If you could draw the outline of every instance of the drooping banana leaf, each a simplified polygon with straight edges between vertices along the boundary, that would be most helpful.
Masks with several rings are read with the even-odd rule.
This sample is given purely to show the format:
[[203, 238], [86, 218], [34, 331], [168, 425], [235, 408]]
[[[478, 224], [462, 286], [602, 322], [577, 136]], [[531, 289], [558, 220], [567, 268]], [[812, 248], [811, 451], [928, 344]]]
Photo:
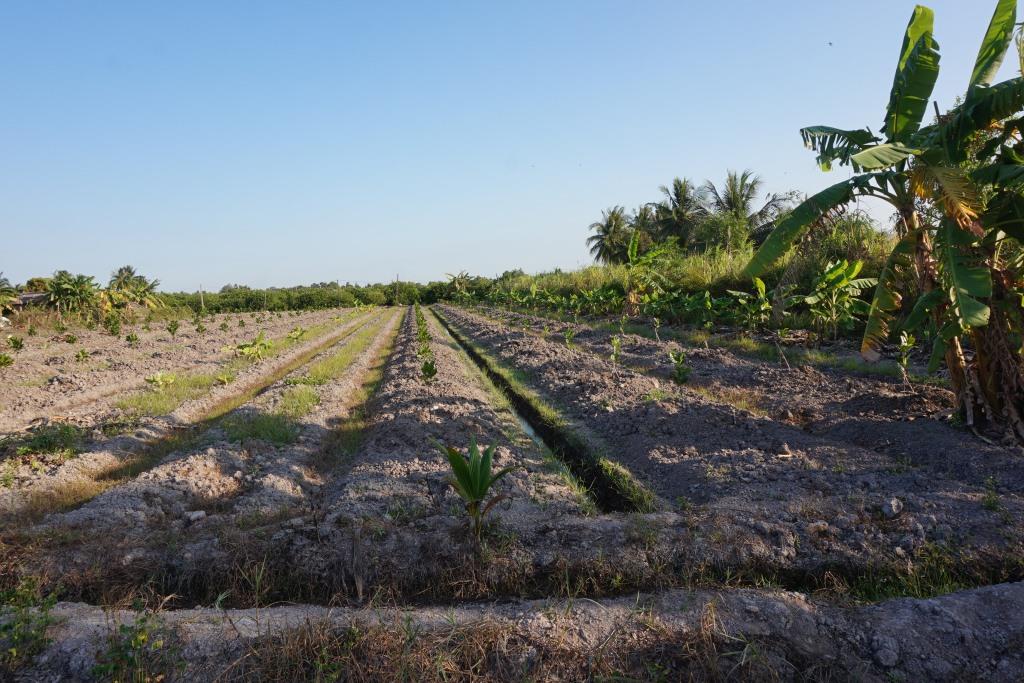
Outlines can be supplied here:
[[927, 316], [942, 299], [943, 295], [941, 290], [932, 290], [919, 297], [911, 312], [902, 324], [902, 330], [911, 331], [916, 329], [923, 324]]
[[847, 130], [826, 126], [811, 126], [801, 129], [800, 133], [806, 147], [818, 153], [817, 160], [822, 171], [830, 171], [834, 160], [844, 165], [853, 155], [879, 140], [869, 129]]
[[898, 290], [898, 279], [901, 272], [912, 265], [912, 259], [921, 230], [914, 230], [906, 233], [897, 243], [888, 257], [880, 273], [869, 311], [861, 347], [861, 355], [871, 363], [880, 359], [878, 348], [889, 336], [891, 323], [902, 302], [902, 296]]
[[964, 330], [987, 325], [989, 320], [990, 308], [979, 300], [990, 297], [992, 293], [991, 272], [986, 266], [972, 264], [966, 255], [961, 251], [961, 247], [970, 247], [974, 240], [972, 235], [964, 231], [953, 220], [943, 219], [936, 233], [935, 250], [942, 266], [944, 280], [947, 285], [951, 311], [955, 321]]
[[934, 12], [930, 9], [919, 5], [914, 10], [906, 31], [885, 117], [882, 133], [889, 142], [909, 143], [911, 136], [917, 132], [928, 107], [930, 98], [939, 73], [939, 58], [938, 45], [933, 37]]
[[869, 147], [850, 156], [849, 160], [853, 166], [855, 171], [872, 170], [878, 170], [895, 165], [921, 152], [921, 150], [892, 143], [885, 143]]
[[815, 222], [831, 209], [847, 203], [853, 199], [855, 189], [864, 182], [863, 177], [844, 181], [831, 186], [808, 198], [783, 219], [770, 234], [744, 269], [743, 276], [751, 278], [762, 274], [776, 261], [783, 256], [799, 237]]
[[1016, 21], [1016, 12], [1017, 0], [999, 0], [980, 48], [970, 80], [967, 97], [970, 99], [978, 86], [987, 86], [992, 82], [1002, 63], [1013, 36], [1013, 32]]

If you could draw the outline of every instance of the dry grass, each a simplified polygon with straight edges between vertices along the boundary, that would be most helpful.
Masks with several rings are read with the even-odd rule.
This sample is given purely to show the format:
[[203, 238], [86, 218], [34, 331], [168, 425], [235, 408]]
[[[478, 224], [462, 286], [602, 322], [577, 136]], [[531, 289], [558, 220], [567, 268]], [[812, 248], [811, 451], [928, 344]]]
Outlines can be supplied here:
[[763, 396], [758, 391], [741, 387], [732, 387], [715, 384], [707, 385], [689, 385], [689, 389], [716, 402], [730, 405], [738, 409], [747, 411], [758, 416], [766, 416], [770, 414], [764, 404]]
[[579, 622], [570, 615], [571, 608], [553, 608], [545, 614], [550, 628], [531, 628], [494, 617], [483, 616], [470, 621], [459, 621], [453, 612], [443, 623], [421, 621], [412, 613], [381, 622], [309, 620], [297, 628], [257, 638], [221, 676], [221, 680], [304, 681], [415, 681], [419, 682], [480, 681], [495, 682], [565, 680], [645, 681], [701, 680], [706, 681], [778, 681], [780, 668], [792, 666], [778, 647], [726, 632], [712, 603], [707, 603], [690, 628], [668, 623], [641, 607], [626, 616], [605, 620], [585, 642], [573, 636]]

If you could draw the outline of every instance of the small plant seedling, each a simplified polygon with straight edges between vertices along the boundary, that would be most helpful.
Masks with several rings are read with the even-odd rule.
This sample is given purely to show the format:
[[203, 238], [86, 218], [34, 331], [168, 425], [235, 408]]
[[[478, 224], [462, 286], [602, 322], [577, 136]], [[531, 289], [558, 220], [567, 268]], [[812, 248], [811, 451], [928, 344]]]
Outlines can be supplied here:
[[454, 474], [449, 482], [464, 501], [475, 537], [479, 540], [481, 533], [483, 519], [496, 504], [509, 496], [503, 494], [492, 498], [484, 504], [490, 490], [493, 485], [516, 468], [508, 467], [492, 474], [492, 465], [496, 444], [491, 444], [481, 455], [475, 437], [471, 437], [468, 458], [456, 449], [437, 443], [438, 448], [447, 458]]
[[661, 342], [659, 331], [662, 324], [660, 319], [657, 317], [652, 317], [652, 326], [656, 341]]
[[234, 380], [234, 375], [227, 373], [219, 373], [215, 378], [218, 383], [222, 385], [226, 385]]
[[227, 332], [229, 328], [227, 322], [223, 322], [219, 325], [218, 329], [223, 332]]
[[238, 327], [240, 328], [244, 328], [245, 326], [245, 321], [241, 319], [239, 319], [238, 322]]
[[166, 329], [173, 339], [175, 337], [177, 332], [180, 327], [180, 322], [177, 320], [172, 320], [167, 324]]
[[297, 326], [289, 332], [287, 336], [291, 341], [296, 342], [304, 336], [308, 331], [300, 326]]
[[152, 330], [151, 325], [147, 322], [142, 325], [142, 329], [147, 332], [151, 332]]
[[131, 347], [134, 347], [138, 345], [140, 340], [137, 334], [133, 333], [129, 333], [125, 338], [126, 343]]
[[37, 334], [37, 330], [34, 324], [30, 324], [28, 327], [27, 331], [27, 335], [30, 336], [36, 336]]
[[23, 338], [11, 335], [7, 336], [7, 344], [13, 351], [18, 352], [24, 349], [24, 342]]
[[611, 353], [610, 359], [612, 363], [617, 365], [619, 362], [621, 351], [621, 347], [622, 339], [621, 335], [611, 336], [612, 355]]
[[207, 329], [201, 322], [197, 322], [195, 326], [195, 330], [197, 334], [201, 335], [205, 333]]
[[71, 334], [67, 334], [63, 337], [63, 341], [68, 344], [73, 344], [77, 343], [78, 339], [77, 335]]
[[691, 369], [686, 360], [686, 355], [684, 351], [668, 351], [668, 357], [673, 366], [672, 380], [679, 384], [684, 384], [688, 382], [691, 373]]
[[113, 315], [106, 316], [103, 321], [103, 325], [108, 334], [115, 337], [120, 336], [122, 323], [120, 317]]
[[63, 333], [67, 331], [67, 327], [62, 320], [57, 320], [54, 326], [54, 331], [58, 333], [58, 334]]
[[241, 356], [253, 361], [262, 360], [265, 354], [271, 347], [271, 342], [265, 338], [265, 333], [261, 330], [252, 341], [239, 344], [235, 347], [236, 353]]
[[437, 370], [435, 362], [431, 359], [426, 359], [421, 368], [422, 377], [424, 381], [428, 383], [435, 378], [437, 374]]
[[916, 343], [916, 338], [905, 331], [900, 331], [898, 350], [899, 351], [898, 362], [900, 367], [903, 380], [908, 386], [911, 384], [908, 369], [910, 356]]
[[991, 511], [996, 512], [1000, 510], [1001, 505], [997, 488], [997, 483], [994, 477], [990, 476], [985, 481], [985, 486], [986, 492], [982, 499], [982, 504], [985, 509]]
[[164, 390], [175, 382], [175, 376], [169, 373], [157, 372], [155, 374], [145, 378], [145, 381], [153, 387], [155, 391], [162, 393]]
[[83, 362], [89, 359], [91, 353], [85, 349], [81, 349], [76, 352], [74, 357], [77, 362]]
[[574, 347], [573, 342], [576, 332], [574, 328], [567, 328], [564, 333], [565, 344], [568, 349], [573, 349]]
[[14, 359], [9, 355], [4, 353], [0, 353], [0, 368], [4, 368], [9, 367], [14, 364]]

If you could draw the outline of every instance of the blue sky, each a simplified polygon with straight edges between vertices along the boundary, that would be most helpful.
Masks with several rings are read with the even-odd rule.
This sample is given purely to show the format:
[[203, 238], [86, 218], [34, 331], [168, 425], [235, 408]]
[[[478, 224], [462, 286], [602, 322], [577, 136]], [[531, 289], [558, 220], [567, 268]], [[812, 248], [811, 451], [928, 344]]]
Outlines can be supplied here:
[[[530, 272], [590, 263], [584, 244], [588, 225], [609, 205], [635, 206], [658, 197], [657, 187], [675, 176], [719, 180], [728, 168], [753, 168], [772, 190], [813, 192], [842, 178], [845, 170], [822, 174], [798, 137], [799, 126], [814, 124], [880, 127], [901, 39], [914, 2], [899, 0], [791, 0], [771, 2], [437, 2], [433, 3], [253, 2], [31, 2], [0, 4], [0, 269], [16, 282], [64, 268], [105, 278], [115, 267], [129, 262], [170, 289], [215, 289], [228, 282], [279, 286], [328, 280], [363, 282], [401, 278], [426, 281], [460, 269], [489, 276], [518, 266]], [[964, 87], [995, 2], [933, 0], [943, 68], [935, 98], [947, 105]], [[1015, 53], [1004, 66], [1003, 78], [1017, 66]]]

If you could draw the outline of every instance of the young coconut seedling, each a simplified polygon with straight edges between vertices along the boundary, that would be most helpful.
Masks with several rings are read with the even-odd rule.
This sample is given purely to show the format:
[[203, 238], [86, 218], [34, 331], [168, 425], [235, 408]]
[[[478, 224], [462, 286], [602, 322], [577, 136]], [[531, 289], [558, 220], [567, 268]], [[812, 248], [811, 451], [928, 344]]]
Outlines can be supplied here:
[[492, 465], [496, 444], [491, 444], [481, 455], [475, 437], [471, 437], [468, 458], [457, 449], [435, 442], [436, 447], [447, 457], [453, 472], [450, 483], [464, 501], [474, 535], [479, 540], [481, 535], [483, 519], [498, 502], [509, 497], [506, 493], [493, 497], [485, 504], [484, 502], [492, 486], [517, 467], [508, 467], [492, 474]]
[[422, 365], [421, 369], [422, 377], [425, 383], [430, 383], [437, 374], [437, 370], [435, 362], [431, 359], [426, 359]]
[[12, 350], [16, 352], [20, 351], [24, 349], [24, 343], [23, 338], [11, 335], [7, 336], [7, 344]]
[[180, 322], [177, 320], [172, 320], [167, 324], [166, 329], [170, 334], [172, 338], [175, 338], [177, 332], [180, 327]]
[[573, 341], [576, 333], [575, 329], [571, 328], [567, 328], [564, 332], [565, 343], [567, 348], [571, 350], [574, 348]]
[[0, 353], [0, 368], [4, 368], [9, 367], [14, 364], [14, 359], [10, 356], [4, 353]]
[[686, 355], [684, 351], [668, 351], [668, 358], [673, 364], [673, 369], [672, 380], [679, 384], [684, 384], [688, 382], [692, 370], [686, 361]]
[[617, 365], [619, 362], [621, 351], [621, 347], [622, 339], [621, 335], [611, 336], [611, 340], [612, 353], [610, 357], [611, 362]]

